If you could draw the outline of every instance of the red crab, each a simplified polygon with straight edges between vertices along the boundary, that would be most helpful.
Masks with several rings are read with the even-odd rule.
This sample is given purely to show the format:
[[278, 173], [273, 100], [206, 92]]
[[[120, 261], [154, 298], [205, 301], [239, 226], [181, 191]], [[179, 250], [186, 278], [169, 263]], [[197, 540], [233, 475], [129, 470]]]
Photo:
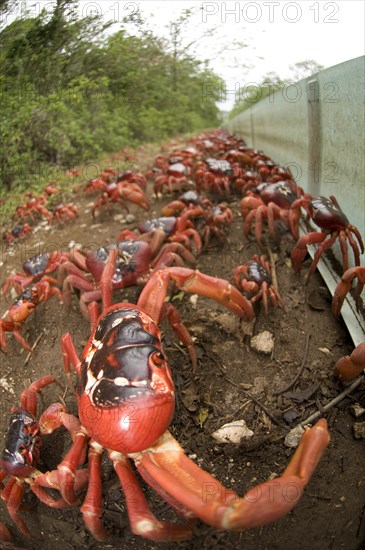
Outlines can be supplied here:
[[[308, 276], [314, 272], [320, 258], [324, 252], [331, 248], [338, 237], [340, 245], [343, 261], [343, 269], [344, 273], [349, 267], [347, 243], [348, 240], [353, 251], [356, 266], [360, 266], [360, 256], [359, 245], [362, 255], [364, 252], [364, 246], [361, 235], [357, 227], [349, 223], [348, 219], [341, 209], [335, 197], [332, 194], [329, 199], [324, 197], [320, 197], [309, 199], [300, 199], [293, 204], [293, 209], [299, 209], [302, 205], [307, 209], [311, 219], [314, 223], [320, 227], [321, 232], [310, 232], [301, 237], [296, 244], [291, 253], [291, 257], [293, 268], [296, 272], [300, 271], [302, 263], [307, 253], [307, 246], [315, 244], [319, 245], [310, 268]], [[353, 236], [353, 233], [356, 236], [359, 246]]]
[[164, 186], [167, 186], [170, 193], [174, 191], [176, 185], [181, 194], [183, 185], [188, 183], [188, 179], [187, 179], [190, 174], [190, 170], [186, 165], [181, 162], [175, 162], [168, 165], [165, 171], [161, 173], [157, 173], [154, 180], [153, 191], [156, 196], [163, 191]]
[[5, 233], [3, 237], [5, 241], [7, 244], [11, 244], [14, 240], [18, 239], [22, 239], [31, 234], [33, 231], [32, 227], [27, 223], [20, 225], [18, 225], [8, 232]]
[[364, 371], [365, 367], [365, 342], [358, 345], [352, 352], [351, 354], [343, 357], [339, 359], [336, 363], [334, 370], [334, 374], [342, 380], [347, 381], [352, 379]]
[[[171, 243], [158, 250], [152, 249], [148, 242], [141, 240], [132, 240], [128, 239], [95, 250], [84, 255], [78, 250], [73, 250], [72, 261], [63, 263], [59, 272], [58, 283], [62, 288], [64, 302], [69, 305], [72, 297], [72, 289], [76, 288], [82, 292], [80, 300], [80, 308], [85, 318], [89, 319], [87, 304], [100, 299], [105, 300], [105, 296], [109, 291], [124, 288], [135, 285], [144, 284], [152, 271], [162, 265], [170, 265], [175, 262], [183, 265], [185, 260], [195, 264], [195, 257], [179, 243]], [[111, 249], [116, 249], [118, 255], [115, 268], [108, 265], [107, 260]], [[91, 273], [92, 279], [88, 278], [87, 273]]]
[[216, 237], [221, 241], [226, 242], [227, 238], [223, 230], [224, 227], [231, 224], [233, 220], [233, 214], [231, 209], [224, 203], [222, 203], [217, 205], [213, 206], [206, 212], [205, 217], [205, 225], [202, 231], [202, 239], [206, 245], [208, 244], [212, 235]]
[[57, 194], [59, 191], [55, 185], [53, 184], [56, 182], [51, 182], [44, 188], [43, 193], [45, 196], [49, 196], [55, 194]]
[[128, 212], [128, 208], [125, 201], [131, 202], [148, 211], [150, 207], [148, 199], [144, 191], [146, 184], [145, 177], [141, 174], [130, 171], [127, 171], [116, 180], [107, 183], [100, 179], [98, 183], [103, 182], [104, 186], [100, 187], [102, 191], [100, 195], [95, 202], [92, 211], [93, 218], [97, 209], [104, 205], [109, 205], [113, 203], [120, 203]]
[[44, 218], [49, 222], [50, 222], [52, 218], [52, 214], [45, 206], [46, 202], [46, 198], [42, 195], [36, 197], [29, 194], [30, 196], [29, 200], [23, 205], [21, 205], [16, 208], [15, 215], [24, 220], [28, 215], [32, 221], [35, 219], [33, 214], [37, 214]]
[[275, 236], [275, 220], [278, 219], [289, 227], [294, 237], [298, 239], [298, 223], [300, 215], [300, 210], [291, 208], [293, 204], [298, 198], [299, 188], [286, 181], [282, 181], [273, 184], [265, 185], [261, 191], [259, 196], [251, 192], [240, 201], [242, 216], [244, 220], [244, 233], [248, 238], [253, 220], [255, 220], [255, 236], [258, 243], [261, 248], [263, 247], [261, 238], [262, 234], [262, 221], [267, 219], [270, 235]]
[[200, 193], [202, 189], [206, 192], [212, 192], [221, 195], [225, 194], [229, 196], [231, 192], [230, 186], [231, 178], [233, 174], [232, 165], [226, 160], [213, 158], [209, 158], [204, 162], [198, 162], [196, 166], [195, 177], [195, 181], [197, 192]]
[[125, 239], [146, 240], [149, 244], [152, 250], [152, 255], [155, 256], [162, 246], [165, 241], [182, 243], [186, 249], [191, 250], [191, 241], [193, 241], [197, 253], [201, 252], [201, 240], [198, 232], [194, 229], [193, 224], [189, 218], [199, 215], [202, 211], [200, 207], [194, 209], [188, 210], [179, 217], [171, 216], [165, 216], [148, 220], [138, 225], [139, 235], [128, 230], [123, 230], [117, 238], [118, 241]]
[[31, 348], [21, 334], [23, 325], [27, 318], [32, 314], [39, 303], [49, 300], [52, 296], [56, 295], [61, 300], [62, 297], [59, 288], [51, 287], [48, 282], [43, 281], [34, 284], [19, 295], [10, 307], [7, 313], [8, 319], [4, 318], [0, 319], [0, 351], [8, 351], [5, 335], [6, 332], [12, 332], [14, 336], [26, 349], [30, 350]]
[[60, 223], [66, 220], [73, 219], [75, 219], [78, 215], [79, 217], [79, 212], [78, 208], [74, 205], [70, 203], [65, 205], [61, 204], [57, 205], [53, 208], [53, 216], [52, 221], [55, 220], [59, 222]]
[[194, 217], [200, 214], [204, 215], [204, 210], [211, 207], [212, 205], [211, 201], [205, 197], [199, 195], [194, 191], [187, 191], [181, 195], [178, 199], [172, 201], [168, 204], [162, 208], [161, 212], [163, 216], [180, 216], [184, 214], [188, 211], [192, 211], [193, 215], [190, 217]]
[[352, 287], [352, 283], [357, 276], [358, 282], [355, 291], [355, 298], [357, 307], [359, 310], [360, 296], [365, 284], [365, 267], [357, 266], [358, 267], [353, 267], [346, 270], [336, 288], [334, 294], [332, 304], [332, 311], [335, 317], [338, 318], [340, 314], [341, 309], [346, 296]]
[[257, 151], [246, 147], [239, 149], [232, 149], [226, 152], [224, 156], [225, 160], [231, 163], [238, 163], [241, 167], [245, 168], [249, 168], [254, 166], [254, 159], [257, 155]]
[[[9, 515], [16, 525], [24, 535], [30, 536], [31, 534], [23, 519], [18, 514], [24, 491], [24, 483], [28, 484], [33, 493], [45, 504], [54, 508], [61, 509], [70, 507], [69, 503], [60, 498], [56, 499], [47, 492], [45, 488], [59, 489], [59, 470], [43, 473], [37, 469], [37, 464], [40, 454], [43, 435], [51, 433], [62, 424], [72, 433], [77, 431], [80, 426], [79, 421], [67, 412], [64, 406], [59, 403], [53, 403], [36, 421], [37, 409], [37, 395], [39, 391], [53, 383], [60, 383], [52, 376], [45, 376], [31, 384], [21, 395], [20, 406], [12, 409], [4, 450], [1, 456], [0, 483], [1, 497], [6, 503]], [[88, 474], [87, 469], [76, 471], [75, 488], [76, 494], [88, 484]], [[2, 482], [7, 477], [9, 478], [5, 486]]]
[[47, 273], [52, 273], [59, 268], [60, 264], [70, 259], [69, 258], [69, 253], [54, 251], [50, 253], [37, 254], [25, 261], [22, 265], [24, 273], [20, 273], [18, 272], [9, 276], [6, 281], [3, 287], [3, 293], [5, 297], [11, 285], [15, 288], [16, 292], [20, 293], [24, 291], [24, 289], [38, 280], [49, 282], [51, 284], [55, 284], [57, 283], [56, 279], [48, 276]]
[[272, 284], [271, 271], [271, 267], [265, 256], [254, 255], [252, 260], [248, 262], [247, 266], [243, 265], [237, 267], [234, 271], [234, 278], [236, 286], [241, 290], [248, 294], [249, 298], [252, 303], [262, 299], [264, 305], [265, 313], [268, 314], [268, 297], [270, 297], [272, 305], [275, 307], [281, 306], [285, 310], [285, 304], [276, 288]]
[[[80, 420], [82, 427], [75, 437], [75, 442], [68, 454], [67, 467], [71, 462], [77, 465], [85, 448], [89, 445], [89, 487], [81, 509], [87, 527], [96, 539], [105, 540], [107, 535], [101, 520], [102, 506], [101, 466], [104, 449], [108, 453], [124, 490], [132, 532], [152, 540], [185, 540], [192, 535], [192, 519], [197, 517], [219, 529], [239, 531], [271, 522], [287, 513], [295, 506], [329, 442], [326, 422], [323, 418], [312, 428], [305, 433], [293, 458], [281, 477], [264, 483], [252, 489], [241, 500], [234, 491], [226, 488], [214, 477], [204, 471], [185, 455], [183, 450], [168, 430], [174, 411], [175, 394], [170, 369], [162, 344], [158, 324], [167, 317], [178, 336], [188, 345], [195, 363], [193, 343], [175, 308], [165, 301], [169, 282], [173, 281], [182, 290], [210, 297], [245, 319], [253, 317], [252, 305], [228, 282], [186, 268], [174, 267], [156, 271], [143, 290], [137, 304], [111, 304], [111, 295], [100, 318], [93, 307], [92, 332], [80, 360], [70, 334], [63, 335], [62, 346], [66, 373], [70, 374], [70, 366], [74, 367], [78, 377], [76, 392]], [[184, 525], [174, 525], [158, 520], [152, 513], [129, 462], [130, 458], [146, 482], [183, 516], [190, 520]], [[63, 498], [71, 504], [78, 500], [69, 482], [76, 470], [75, 466], [64, 481], [60, 478]]]

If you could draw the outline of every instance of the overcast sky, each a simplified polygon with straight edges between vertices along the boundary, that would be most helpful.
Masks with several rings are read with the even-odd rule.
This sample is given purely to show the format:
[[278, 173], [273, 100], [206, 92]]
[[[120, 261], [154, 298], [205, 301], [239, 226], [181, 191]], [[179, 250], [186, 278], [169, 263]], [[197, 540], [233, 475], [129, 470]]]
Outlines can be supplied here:
[[[327, 67], [364, 55], [365, 34], [364, 29], [365, 12], [363, 0], [337, 0], [333, 2], [325, 0], [301, 0], [295, 1], [279, 0], [233, 1], [151, 0], [81, 0], [79, 4], [80, 14], [85, 16], [92, 13], [99, 13], [108, 21], [114, 21], [111, 31], [117, 31], [124, 15], [140, 10], [154, 32], [168, 37], [167, 24], [178, 17], [185, 8], [200, 7], [186, 30], [186, 43], [197, 41], [191, 51], [202, 60], [209, 59], [211, 68], [226, 80], [226, 96], [220, 107], [227, 110], [232, 107], [236, 96], [249, 83], [259, 83], [266, 74], [271, 71], [286, 79], [294, 77], [288, 66], [303, 60], [312, 59]], [[47, 5], [52, 7], [53, 1], [27, 1], [27, 5], [33, 5], [34, 14]], [[246, 45], [238, 49], [232, 45], [235, 38]], [[212, 38], [206, 36], [208, 29], [216, 29]]]
[[[295, 2], [283, 0], [239, 1], [208, 1], [196, 2], [189, 0], [162, 0], [158, 1], [146, 0], [134, 2], [110, 2], [103, 0], [100, 4], [106, 17], [110, 13], [116, 20], [129, 11], [134, 11], [138, 7], [156, 32], [166, 36], [168, 22], [178, 17], [184, 8], [201, 6], [201, 10], [197, 13], [187, 31], [187, 41], [192, 41], [202, 36], [210, 28], [216, 28], [213, 37], [201, 38], [195, 48], [195, 54], [202, 59], [209, 59], [214, 70], [225, 79], [227, 91], [225, 101], [220, 106], [225, 109], [231, 109], [235, 99], [235, 92], [250, 82], [260, 82], [263, 76], [272, 71], [284, 78], [294, 78], [289, 66], [299, 61], [313, 59], [327, 67], [364, 55], [365, 36], [364, 31], [365, 12], [363, 0], [338, 0], [334, 2], [327, 1], [301, 0]], [[247, 45], [238, 50], [231, 46], [233, 38], [243, 42]]]

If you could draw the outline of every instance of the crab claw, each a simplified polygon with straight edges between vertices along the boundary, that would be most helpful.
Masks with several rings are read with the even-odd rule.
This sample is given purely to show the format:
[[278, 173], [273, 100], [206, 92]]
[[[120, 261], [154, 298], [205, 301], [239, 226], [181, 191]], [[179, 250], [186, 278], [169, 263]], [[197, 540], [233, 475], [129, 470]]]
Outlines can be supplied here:
[[326, 420], [321, 419], [315, 426], [305, 432], [293, 457], [282, 476], [261, 484], [251, 489], [240, 499], [233, 490], [226, 488], [215, 478], [203, 470], [188, 458], [176, 440], [167, 431], [154, 446], [140, 453], [131, 456], [134, 460], [139, 472], [154, 489], [172, 502], [177, 502], [203, 521], [219, 529], [239, 531], [269, 523], [285, 515], [296, 505], [303, 493], [303, 489], [310, 479], [329, 441]]
[[356, 347], [351, 354], [343, 357], [338, 360], [335, 366], [334, 370], [334, 374], [338, 377], [343, 380], [350, 380], [354, 378], [359, 374], [365, 369], [365, 341]]

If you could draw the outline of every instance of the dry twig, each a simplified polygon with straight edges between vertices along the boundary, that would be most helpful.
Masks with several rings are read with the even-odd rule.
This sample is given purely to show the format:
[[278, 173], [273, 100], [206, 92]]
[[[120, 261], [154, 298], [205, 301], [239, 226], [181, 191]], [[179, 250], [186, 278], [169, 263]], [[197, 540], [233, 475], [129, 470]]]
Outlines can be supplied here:
[[24, 368], [28, 363], [34, 350], [35, 350], [44, 334], [43, 332], [41, 333], [40, 333], [33, 345], [27, 356], [23, 366]]
[[329, 410], [343, 400], [347, 395], [353, 391], [361, 384], [364, 379], [364, 375], [362, 375], [358, 378], [349, 386], [342, 392], [323, 407], [321, 411], [317, 411], [311, 415], [304, 421], [303, 421], [297, 425], [302, 427], [308, 424], [311, 424], [320, 417], [321, 417], [323, 413]]
[[268, 247], [269, 258], [271, 271], [272, 284], [274, 288], [278, 291], [278, 285], [276, 271], [275, 260], [274, 255], [269, 246]]
[[305, 367], [306, 362], [308, 354], [309, 346], [310, 334], [307, 334], [306, 337], [305, 348], [303, 357], [301, 365], [294, 379], [283, 389], [273, 393], [274, 396], [280, 395], [284, 393], [293, 387], [296, 383], [300, 377]]

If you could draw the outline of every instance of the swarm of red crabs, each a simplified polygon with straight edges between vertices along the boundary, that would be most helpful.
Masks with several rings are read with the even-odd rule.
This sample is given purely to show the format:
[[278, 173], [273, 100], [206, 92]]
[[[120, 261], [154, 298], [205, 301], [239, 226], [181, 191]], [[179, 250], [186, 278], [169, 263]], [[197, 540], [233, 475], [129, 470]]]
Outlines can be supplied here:
[[[343, 273], [334, 294], [331, 311], [338, 318], [348, 294], [353, 293], [357, 307], [361, 308], [361, 293], [365, 283], [365, 272], [359, 261], [364, 248], [360, 232], [347, 218], [335, 197], [313, 197], [304, 193], [294, 180], [291, 172], [260, 152], [250, 148], [242, 141], [219, 130], [192, 138], [190, 146], [159, 155], [148, 172], [107, 168], [96, 178], [79, 184], [83, 193], [97, 194], [91, 209], [92, 217], [118, 206], [128, 210], [127, 201], [147, 211], [151, 205], [146, 192], [149, 181], [155, 200], [168, 193], [172, 200], [162, 208], [160, 217], [147, 217], [134, 228], [124, 228], [114, 242], [106, 241], [97, 248], [79, 247], [39, 254], [23, 261], [22, 270], [8, 276], [2, 288], [9, 307], [0, 322], [0, 351], [9, 352], [6, 333], [12, 333], [17, 342], [30, 351], [31, 346], [22, 334], [23, 324], [36, 309], [55, 296], [66, 309], [76, 302], [91, 326], [90, 335], [80, 355], [70, 333], [63, 334], [60, 344], [65, 376], [75, 390], [77, 415], [70, 414], [62, 403], [53, 402], [37, 420], [37, 395], [43, 389], [60, 382], [51, 375], [34, 381], [21, 395], [20, 404], [12, 409], [0, 471], [1, 496], [15, 525], [26, 536], [32, 535], [20, 514], [24, 490], [27, 486], [46, 505], [56, 508], [79, 507], [88, 530], [99, 542], [109, 538], [102, 519], [103, 501], [102, 462], [105, 453], [112, 464], [124, 493], [131, 532], [154, 541], [177, 541], [191, 538], [196, 520], [201, 520], [218, 529], [240, 531], [272, 522], [289, 512], [298, 502], [330, 441], [326, 420], [322, 419], [306, 431], [281, 477], [261, 483], [240, 497], [188, 458], [169, 430], [175, 408], [174, 371], [163, 345], [160, 325], [166, 320], [187, 350], [195, 373], [199, 367], [194, 341], [179, 311], [170, 298], [174, 290], [210, 298], [244, 321], [252, 321], [262, 308], [267, 315], [270, 307], [286, 309], [286, 297], [279, 292], [273, 263], [264, 252], [270, 239], [275, 239], [278, 232], [287, 231], [293, 240], [291, 260], [294, 271], [300, 271], [310, 245], [318, 246], [308, 274], [313, 273], [321, 257], [338, 239], [343, 259]], [[248, 242], [252, 232], [259, 252], [234, 270], [230, 281], [196, 270], [200, 256], [210, 248], [228, 246], [231, 226], [240, 215], [243, 221], [242, 242]], [[58, 191], [51, 183], [40, 197], [29, 196], [16, 214], [22, 220], [44, 216], [51, 223], [73, 219], [80, 213], [72, 203], [60, 203], [51, 210], [46, 209], [47, 198]], [[62, 426], [67, 429], [70, 438], [67, 454], [58, 457], [58, 467], [52, 471], [43, 472], [38, 469], [43, 437]], [[155, 518], [140, 485], [136, 472], [186, 521], [180, 525]], [[365, 360], [364, 343], [336, 363], [335, 373], [341, 380], [348, 380], [362, 373]], [[135, 285], [141, 291], [135, 303], [115, 301], [121, 290]], [[312, 224], [307, 233], [300, 237], [299, 223]], [[19, 234], [29, 235], [32, 228], [25, 223]], [[288, 485], [295, 487], [292, 498], [285, 498]], [[238, 194], [240, 213], [230, 203]], [[18, 237], [5, 237], [9, 245]], [[5, 526], [0, 536], [8, 536]], [[17, 298], [8, 299], [12, 290]]]

